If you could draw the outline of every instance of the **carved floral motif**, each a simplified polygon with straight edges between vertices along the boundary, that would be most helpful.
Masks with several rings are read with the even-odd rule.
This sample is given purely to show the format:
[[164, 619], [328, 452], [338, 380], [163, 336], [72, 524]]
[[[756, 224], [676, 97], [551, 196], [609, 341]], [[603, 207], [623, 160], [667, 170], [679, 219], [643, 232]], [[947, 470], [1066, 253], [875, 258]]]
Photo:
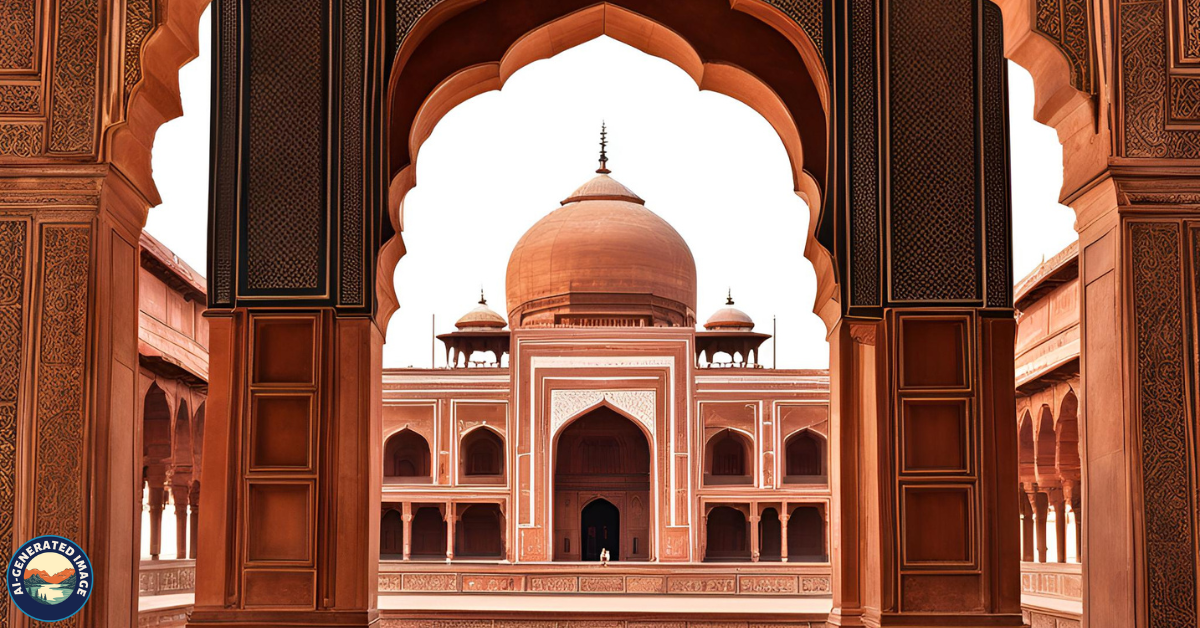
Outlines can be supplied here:
[[[1148, 615], [1148, 628], [1162, 628], [1197, 625], [1194, 487], [1191, 472], [1194, 455], [1190, 444], [1186, 354], [1187, 337], [1183, 315], [1183, 255], [1181, 249], [1181, 225], [1173, 222], [1133, 223], [1129, 228], [1133, 276], [1133, 338], [1136, 349], [1136, 388], [1140, 421], [1141, 474]], [[1200, 234], [1193, 241], [1194, 253], [1200, 259]]]
[[551, 392], [551, 434], [555, 434], [569, 420], [581, 412], [602, 402], [606, 402], [642, 423], [651, 435], [655, 433], [656, 399], [656, 391], [606, 390], [556, 390]]
[[[6, 564], [11, 557], [17, 493], [16, 482], [17, 454], [17, 415], [22, 369], [22, 332], [25, 298], [25, 264], [28, 225], [24, 220], [7, 220], [0, 223], [0, 564]], [[0, 626], [7, 626], [10, 604], [0, 604]]]

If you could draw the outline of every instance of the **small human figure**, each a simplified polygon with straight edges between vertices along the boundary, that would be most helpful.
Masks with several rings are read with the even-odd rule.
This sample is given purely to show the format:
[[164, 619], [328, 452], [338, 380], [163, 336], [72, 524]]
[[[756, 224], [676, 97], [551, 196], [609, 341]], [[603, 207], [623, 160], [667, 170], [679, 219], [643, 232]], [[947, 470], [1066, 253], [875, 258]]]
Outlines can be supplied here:
[[610, 559], [610, 554], [609, 549], [605, 548], [601, 550], [600, 557], [600, 562], [602, 567], [607, 566], [608, 562]]

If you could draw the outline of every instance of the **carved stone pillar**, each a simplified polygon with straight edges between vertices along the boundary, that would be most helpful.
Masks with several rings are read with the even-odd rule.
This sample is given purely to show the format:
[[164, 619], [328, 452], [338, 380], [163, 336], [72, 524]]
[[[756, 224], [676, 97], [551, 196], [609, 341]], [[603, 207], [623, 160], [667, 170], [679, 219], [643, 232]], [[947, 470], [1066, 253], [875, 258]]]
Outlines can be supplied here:
[[1053, 508], [1055, 519], [1056, 562], [1061, 563], [1066, 563], [1067, 549], [1066, 533], [1067, 529], [1067, 516], [1065, 508], [1065, 499], [1061, 488], [1050, 489], [1048, 493], [1049, 504]]
[[[759, 525], [761, 517], [757, 513], [748, 518], [749, 534], [751, 553], [751, 562], [758, 562], [760, 555], [760, 534]], [[756, 503], [752, 506], [755, 510], [751, 511], [756, 513], [757, 507]]]
[[188, 532], [188, 550], [187, 557], [191, 559], [197, 559], [197, 544], [199, 521], [199, 501], [200, 491], [198, 482], [193, 482], [190, 488], [188, 499], [189, 507]]
[[456, 529], [456, 524], [458, 520], [453, 503], [449, 503], [445, 506], [447, 510], [445, 519], [446, 527], [446, 562], [449, 563], [453, 561], [455, 553]]
[[790, 519], [790, 515], [786, 512], [788, 507], [786, 503], [783, 503], [783, 509], [779, 517], [781, 529], [781, 562], [788, 563], [788, 523]]
[[241, 308], [224, 314], [209, 312], [211, 381], [206, 408], [205, 474], [199, 544], [206, 549], [197, 565], [196, 605], [189, 626], [293, 625], [368, 626], [379, 620], [375, 606], [379, 552], [379, 496], [381, 489], [381, 335], [370, 318], [340, 317], [330, 310], [262, 314]]
[[[1084, 420], [1082, 499], [1075, 511], [1080, 533], [1088, 627], [1093, 628], [1166, 628], [1200, 623], [1196, 542], [1199, 517], [1195, 499], [1197, 478], [1195, 362], [1189, 353], [1197, 323], [1196, 273], [1200, 266], [1200, 175], [1193, 166], [1177, 179], [1152, 164], [1130, 164], [1074, 201], [1080, 238], [1083, 386], [1081, 404]], [[1125, 25], [1138, 33], [1138, 72], [1161, 77], [1166, 34], [1150, 26]], [[1125, 7], [1121, 12], [1162, 13], [1166, 7], [1155, 4]]]
[[1048, 546], [1047, 542], [1048, 530], [1048, 509], [1049, 505], [1047, 492], [1039, 491], [1035, 483], [1033, 495], [1033, 504], [1035, 523], [1036, 560], [1040, 563], [1047, 563]]
[[1022, 543], [1022, 561], [1027, 562], [1033, 562], [1035, 558], [1034, 543], [1034, 525], [1033, 494], [1022, 488], [1019, 497], [1021, 513]]
[[409, 561], [411, 554], [411, 525], [413, 518], [410, 501], [402, 504], [403, 539], [402, 560]]
[[187, 558], [188, 542], [188, 519], [189, 487], [185, 485], [171, 484], [171, 496], [173, 501], [176, 524], [176, 558], [181, 559]]
[[149, 534], [149, 552], [153, 560], [158, 560], [161, 553], [162, 523], [162, 517], [166, 499], [166, 490], [162, 483], [154, 483], [154, 476], [151, 476], [151, 481], [148, 492]]
[[[897, 625], [1022, 626], [1019, 603], [1019, 531], [1013, 524], [1017, 517], [1016, 453], [1015, 406], [1012, 389], [1014, 322], [1011, 318], [990, 318], [970, 310], [913, 311], [892, 310], [878, 323], [841, 323], [831, 336], [833, 378], [834, 456], [835, 531], [834, 576], [840, 583], [830, 620], [833, 625]], [[986, 613], [969, 612], [966, 608], [989, 609]], [[856, 607], [849, 598], [850, 592], [858, 596]]]
[[[149, 202], [107, 164], [86, 165], [96, 132], [93, 103], [105, 101], [94, 90], [101, 55], [94, 30], [90, 40], [79, 41], [80, 29], [95, 29], [98, 16], [85, 5], [72, 5], [61, 18], [74, 22], [56, 36], [56, 12], [26, 27], [15, 21], [13, 27], [75, 51], [74, 59], [45, 58], [46, 67], [69, 68], [61, 80], [92, 81], [64, 88], [29, 85], [29, 93], [59, 93], [60, 116], [54, 123], [4, 124], [9, 131], [0, 142], [0, 257], [6, 260], [0, 269], [0, 352], [6, 360], [0, 376], [0, 467], [9, 477], [0, 493], [0, 561], [6, 562], [18, 541], [45, 534], [60, 535], [79, 543], [93, 560], [95, 588], [86, 607], [63, 625], [108, 627], [136, 625], [142, 466], [140, 439], [137, 347], [139, 239]], [[80, 143], [67, 165], [41, 153], [43, 141]], [[8, 603], [0, 604], [0, 625], [23, 625]], [[17, 157], [34, 155], [37, 165], [22, 165]], [[11, 153], [23, 146], [33, 153]], [[55, 44], [42, 49], [54, 56]], [[155, 498], [161, 502], [161, 482]]]

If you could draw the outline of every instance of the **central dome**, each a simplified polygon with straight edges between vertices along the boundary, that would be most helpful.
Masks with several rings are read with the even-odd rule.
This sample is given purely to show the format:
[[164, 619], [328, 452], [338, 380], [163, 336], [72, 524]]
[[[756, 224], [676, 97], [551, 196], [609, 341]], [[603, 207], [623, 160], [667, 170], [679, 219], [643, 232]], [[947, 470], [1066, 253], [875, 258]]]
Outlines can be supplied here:
[[515, 327], [548, 326], [695, 326], [696, 274], [694, 258], [684, 239], [664, 220], [645, 207], [642, 198], [609, 176], [602, 166], [601, 173], [576, 190], [559, 208], [543, 218], [525, 233], [512, 252], [507, 269], [506, 287], [510, 326]]

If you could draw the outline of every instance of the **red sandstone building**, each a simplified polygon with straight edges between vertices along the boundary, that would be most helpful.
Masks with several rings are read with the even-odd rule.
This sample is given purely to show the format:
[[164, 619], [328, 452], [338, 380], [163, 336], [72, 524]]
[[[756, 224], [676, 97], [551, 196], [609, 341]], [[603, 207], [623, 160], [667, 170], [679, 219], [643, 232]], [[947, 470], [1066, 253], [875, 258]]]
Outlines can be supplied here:
[[[458, 331], [441, 336], [457, 367], [449, 370], [387, 370], [384, 376], [384, 470], [381, 554], [404, 561], [474, 558], [515, 562], [510, 574], [537, 573], [536, 563], [597, 561], [605, 548], [613, 562], [690, 563], [728, 561], [827, 562], [828, 447], [827, 373], [760, 369], [753, 356], [768, 335], [753, 332], [754, 322], [730, 302], [696, 331], [696, 270], [689, 247], [672, 227], [645, 207], [642, 199], [609, 176], [602, 170], [528, 231], [513, 250], [507, 272], [507, 320], [482, 303], [457, 322]], [[519, 581], [535, 588], [541, 580], [532, 575]]]

